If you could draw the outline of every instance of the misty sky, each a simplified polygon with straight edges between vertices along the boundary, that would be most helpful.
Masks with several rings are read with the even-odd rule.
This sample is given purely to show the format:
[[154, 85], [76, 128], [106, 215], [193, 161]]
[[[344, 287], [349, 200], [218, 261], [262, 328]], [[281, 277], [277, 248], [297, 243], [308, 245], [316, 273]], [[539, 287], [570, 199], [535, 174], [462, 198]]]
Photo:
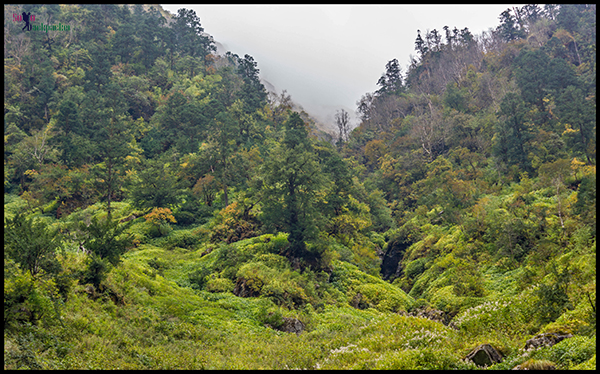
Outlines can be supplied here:
[[205, 30], [228, 50], [242, 57], [246, 54], [252, 55], [258, 63], [261, 77], [274, 85], [278, 93], [284, 89], [309, 113], [327, 124], [332, 124], [335, 111], [342, 108], [354, 114], [357, 102], [363, 94], [374, 91], [379, 87], [375, 84], [384, 71], [387, 62], [396, 58], [405, 73], [410, 61], [410, 54], [416, 56], [414, 44], [418, 28], [424, 37], [426, 30], [438, 29], [443, 35], [443, 26], [462, 28], [468, 27], [473, 35], [478, 35], [487, 30], [498, 26], [500, 13], [510, 7], [521, 5], [276, 5], [161, 5], [166, 10], [175, 14], [179, 8], [195, 9]]

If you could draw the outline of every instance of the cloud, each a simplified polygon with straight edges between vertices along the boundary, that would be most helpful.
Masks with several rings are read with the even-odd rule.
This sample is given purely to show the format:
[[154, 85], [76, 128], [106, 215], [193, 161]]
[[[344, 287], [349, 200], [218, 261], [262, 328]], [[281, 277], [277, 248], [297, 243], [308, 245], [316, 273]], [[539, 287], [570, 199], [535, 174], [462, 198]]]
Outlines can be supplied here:
[[284, 89], [310, 114], [332, 125], [335, 111], [342, 108], [353, 114], [356, 109], [356, 103], [364, 93], [376, 91], [376, 82], [384, 71], [387, 62], [396, 58], [405, 72], [411, 54], [415, 56], [414, 42], [419, 28], [422, 32], [434, 29], [442, 31], [443, 26], [462, 28], [468, 27], [474, 35], [498, 26], [500, 13], [508, 7], [523, 5], [394, 5], [369, 6], [363, 5], [342, 6], [308, 5], [264, 5], [260, 6], [226, 5], [161, 5], [173, 14], [181, 7], [194, 9], [200, 18], [205, 31], [237, 55], [251, 54], [257, 62], [262, 77], [273, 85], [279, 93]]

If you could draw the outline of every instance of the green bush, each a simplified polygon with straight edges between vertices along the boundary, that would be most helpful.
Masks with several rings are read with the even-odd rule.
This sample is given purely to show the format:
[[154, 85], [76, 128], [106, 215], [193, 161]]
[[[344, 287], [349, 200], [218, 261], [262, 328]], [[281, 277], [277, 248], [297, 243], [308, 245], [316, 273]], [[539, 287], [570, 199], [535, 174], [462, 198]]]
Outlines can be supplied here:
[[184, 226], [194, 224], [196, 221], [196, 217], [193, 213], [185, 211], [181, 211], [173, 214], [173, 215], [176, 220], [178, 225]]
[[166, 245], [169, 250], [176, 247], [188, 249], [193, 249], [199, 242], [198, 236], [189, 230], [177, 230], [171, 232], [167, 238], [167, 242]]
[[52, 302], [48, 296], [28, 271], [23, 271], [20, 269], [11, 269], [7, 272], [5, 268], [4, 295], [4, 320], [5, 328], [12, 328], [23, 323], [36, 323], [40, 320], [48, 316], [52, 316], [53, 311]]
[[443, 350], [435, 350], [428, 348], [422, 349], [411, 349], [398, 351], [393, 354], [385, 355], [385, 358], [377, 362], [375, 369], [380, 370], [447, 370], [473, 368], [469, 364], [461, 362], [461, 360], [449, 353]]
[[272, 307], [272, 303], [266, 300], [261, 300], [260, 305], [256, 313], [255, 317], [258, 322], [263, 325], [268, 325], [276, 329], [280, 328], [284, 324], [282, 312], [277, 308]]
[[560, 369], [570, 369], [574, 366], [589, 360], [596, 354], [596, 341], [595, 337], [575, 336], [571, 338], [565, 339], [551, 347], [544, 348], [537, 352], [534, 356], [537, 359], [549, 360], [558, 364]]
[[86, 266], [86, 270], [82, 273], [81, 284], [92, 284], [97, 289], [106, 278], [107, 274], [110, 269], [110, 265], [107, 259], [103, 259], [96, 255], [91, 255], [87, 257]]
[[427, 258], [420, 258], [415, 260], [408, 263], [405, 268], [404, 273], [408, 278], [413, 279], [414, 279], [425, 271], [425, 265], [427, 261]]
[[267, 250], [272, 253], [277, 254], [281, 254], [289, 246], [288, 237], [288, 233], [277, 233], [276, 235], [272, 235], [267, 245]]
[[383, 283], [373, 283], [369, 284], [362, 284], [355, 288], [355, 292], [362, 294], [366, 302], [371, 306], [381, 311], [396, 312], [409, 310], [412, 304], [411, 298], [401, 290]]
[[216, 252], [215, 265], [214, 271], [221, 272], [221, 275], [234, 281], [237, 279], [236, 275], [240, 267], [254, 257], [253, 254], [248, 251], [241, 251], [238, 245], [232, 245], [222, 244], [213, 252]]
[[61, 266], [56, 257], [57, 251], [62, 247], [62, 237], [57, 230], [52, 229], [42, 220], [34, 218], [30, 218], [19, 212], [12, 218], [5, 219], [5, 232], [4, 241], [6, 253], [19, 264], [24, 269], [28, 269], [34, 278], [39, 272], [43, 270], [50, 273], [57, 273], [61, 270]]
[[226, 278], [214, 278], [210, 277], [206, 283], [206, 290], [213, 293], [222, 292], [232, 292], [234, 288], [234, 285], [232, 281]]
[[204, 266], [202, 266], [197, 269], [189, 274], [188, 278], [192, 288], [195, 289], [203, 289], [206, 284], [207, 280], [207, 276], [211, 274], [211, 268]]

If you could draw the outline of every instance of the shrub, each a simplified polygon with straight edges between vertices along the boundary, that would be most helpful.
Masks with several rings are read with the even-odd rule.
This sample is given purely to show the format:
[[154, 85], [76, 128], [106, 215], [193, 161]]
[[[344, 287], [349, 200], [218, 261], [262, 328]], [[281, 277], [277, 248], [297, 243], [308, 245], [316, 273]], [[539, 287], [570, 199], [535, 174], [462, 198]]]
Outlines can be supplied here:
[[85, 271], [83, 272], [81, 280], [81, 284], [86, 284], [90, 283], [97, 289], [105, 279], [110, 268], [107, 260], [100, 257], [96, 255], [92, 255], [87, 257], [87, 266]]
[[393, 355], [386, 355], [385, 359], [378, 362], [375, 369], [400, 370], [441, 370], [460, 369], [470, 366], [463, 363], [457, 358], [445, 351], [439, 350], [435, 350], [428, 348], [423, 349], [411, 349], [399, 351]]
[[44, 317], [52, 314], [52, 302], [39, 288], [33, 276], [29, 272], [16, 268], [5, 270], [4, 293], [4, 321], [5, 329], [22, 322], [35, 323]]
[[175, 247], [190, 249], [193, 249], [196, 244], [198, 244], [199, 240], [198, 236], [191, 231], [187, 230], [178, 230], [172, 232], [168, 237], [166, 246], [169, 250]]
[[177, 223], [176, 219], [173, 217], [172, 212], [169, 208], [154, 208], [151, 212], [145, 215], [144, 217], [146, 221], [152, 224], [152, 228], [149, 234], [153, 237], [162, 236], [166, 236], [172, 229], [169, 223]]
[[566, 268], [559, 272], [553, 262], [550, 267], [554, 280], [551, 284], [541, 284], [536, 291], [539, 299], [536, 305], [539, 312], [539, 318], [541, 323], [546, 323], [554, 321], [567, 309], [573, 309], [567, 291], [568, 286], [570, 282], [570, 275], [568, 269]]
[[34, 277], [42, 270], [53, 273], [58, 273], [61, 268], [60, 264], [56, 258], [56, 253], [61, 245], [61, 238], [57, 231], [49, 229], [47, 224], [38, 219], [27, 218], [24, 214], [19, 213], [13, 217], [5, 220], [5, 248], [8, 254]]
[[268, 242], [267, 246], [267, 250], [272, 253], [276, 254], [280, 254], [284, 252], [289, 246], [288, 237], [289, 234], [285, 233], [278, 233], [272, 236]]
[[410, 308], [412, 303], [409, 296], [399, 289], [382, 283], [380, 284], [373, 283], [369, 284], [362, 284], [355, 288], [355, 292], [362, 294], [366, 302], [371, 306], [381, 311], [386, 311], [397, 312], [401, 310], [406, 311]]
[[230, 204], [216, 215], [215, 224], [210, 235], [210, 240], [215, 243], [220, 242], [232, 243], [244, 239], [253, 237], [259, 235], [258, 226], [258, 222], [255, 216], [252, 212], [248, 211], [240, 204], [237, 201]]
[[112, 265], [116, 265], [120, 260], [121, 255], [132, 245], [133, 236], [129, 233], [125, 234], [124, 231], [131, 226], [133, 221], [131, 221], [119, 226], [119, 221], [108, 216], [102, 221], [98, 220], [97, 217], [93, 217], [88, 225], [81, 221], [78, 228], [87, 235], [83, 243], [84, 247], [91, 253], [101, 258], [109, 261]]
[[563, 340], [551, 347], [544, 348], [537, 352], [534, 357], [537, 359], [548, 360], [556, 363], [559, 365], [559, 369], [569, 369], [573, 366], [584, 362], [592, 358], [592, 357], [596, 352], [596, 342], [595, 337], [575, 336], [574, 337]]
[[284, 324], [283, 316], [279, 309], [277, 309], [270, 307], [271, 303], [266, 300], [261, 300], [260, 307], [259, 307], [255, 317], [258, 322], [263, 325], [268, 325], [276, 329], [280, 328]]
[[215, 271], [221, 272], [221, 275], [232, 280], [236, 280], [236, 275], [241, 265], [253, 258], [253, 254], [248, 251], [241, 251], [237, 245], [227, 245], [223, 244], [216, 250]]
[[211, 274], [211, 269], [207, 267], [203, 266], [194, 271], [188, 275], [189, 282], [190, 282], [193, 289], [203, 289], [207, 281], [207, 276]]
[[405, 268], [404, 272], [407, 277], [411, 279], [414, 279], [425, 271], [425, 265], [427, 261], [427, 258], [420, 258], [415, 260], [408, 263]]
[[193, 213], [185, 211], [181, 211], [173, 214], [173, 216], [176, 221], [179, 225], [190, 225], [195, 223], [196, 221], [196, 217]]
[[234, 288], [234, 285], [232, 281], [226, 278], [216, 278], [210, 277], [206, 283], [206, 290], [213, 293], [220, 292], [232, 292]]

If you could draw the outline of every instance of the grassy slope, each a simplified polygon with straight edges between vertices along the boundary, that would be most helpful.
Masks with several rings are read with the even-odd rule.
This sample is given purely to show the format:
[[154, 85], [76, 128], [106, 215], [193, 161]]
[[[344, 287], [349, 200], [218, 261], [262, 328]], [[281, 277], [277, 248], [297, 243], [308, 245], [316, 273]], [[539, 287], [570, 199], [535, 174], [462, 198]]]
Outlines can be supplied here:
[[[523, 291], [518, 298], [502, 297], [503, 293], [511, 294], [511, 285], [518, 279], [519, 271], [503, 273], [490, 268], [486, 274], [486, 286], [491, 296], [480, 300], [477, 307], [463, 310], [455, 319], [457, 330], [431, 320], [401, 315], [413, 306], [414, 300], [399, 288], [358, 270], [354, 265], [338, 261], [333, 262], [334, 271], [329, 281], [316, 275], [301, 275], [282, 264], [270, 250], [269, 242], [278, 241], [267, 235], [235, 243], [236, 254], [245, 253], [244, 261], [222, 269], [215, 267], [224, 248], [216, 248], [208, 255], [200, 256], [209, 246], [198, 241], [192, 249], [164, 249], [164, 239], [151, 240], [124, 255], [122, 263], [110, 273], [105, 283], [108, 291], [90, 298], [85, 286], [74, 283], [67, 300], [60, 308], [61, 324], [55, 314], [44, 316], [39, 325], [22, 328], [17, 334], [5, 331], [5, 368], [90, 369], [278, 369], [297, 368], [346, 369], [422, 369], [475, 368], [461, 359], [472, 349], [482, 343], [491, 343], [507, 357], [497, 368], [511, 368], [527, 359], [519, 350], [534, 333], [526, 318], [531, 311], [531, 291]], [[227, 292], [210, 292], [193, 288], [189, 275], [201, 267], [211, 268], [213, 279], [224, 279], [236, 269], [238, 274], [253, 274], [264, 281], [263, 294], [271, 293], [272, 297], [242, 298]], [[534, 358], [553, 361], [561, 368], [595, 368], [595, 338], [578, 336], [539, 352]], [[298, 336], [264, 327], [272, 316], [296, 317], [306, 325], [306, 331]], [[295, 309], [276, 305], [272, 301], [281, 289], [302, 293], [307, 303]], [[83, 269], [84, 254], [67, 250], [62, 258], [67, 274]], [[356, 292], [361, 292], [372, 307], [364, 310], [355, 309], [349, 305]], [[5, 214], [12, 214], [22, 203], [19, 198], [9, 197], [5, 202]], [[124, 203], [116, 203], [117, 215], [129, 215], [129, 206]], [[214, 281], [213, 287], [231, 288], [232, 283]], [[139, 218], [132, 230], [142, 231], [144, 223]], [[584, 313], [575, 308], [571, 320], [580, 318]]]

